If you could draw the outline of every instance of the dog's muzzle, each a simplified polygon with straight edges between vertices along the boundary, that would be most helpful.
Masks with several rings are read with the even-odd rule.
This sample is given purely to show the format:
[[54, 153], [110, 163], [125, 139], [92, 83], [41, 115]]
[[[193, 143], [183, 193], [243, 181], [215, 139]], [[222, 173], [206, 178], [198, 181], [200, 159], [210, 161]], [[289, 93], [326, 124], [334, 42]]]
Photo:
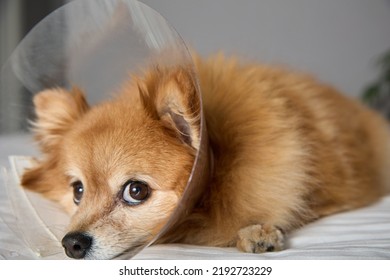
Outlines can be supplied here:
[[79, 259], [84, 258], [87, 253], [90, 249], [92, 245], [92, 237], [91, 237], [85, 233], [81, 232], [71, 232], [67, 234], [66, 234], [62, 240], [62, 245], [64, 248], [67, 256], [71, 258]]

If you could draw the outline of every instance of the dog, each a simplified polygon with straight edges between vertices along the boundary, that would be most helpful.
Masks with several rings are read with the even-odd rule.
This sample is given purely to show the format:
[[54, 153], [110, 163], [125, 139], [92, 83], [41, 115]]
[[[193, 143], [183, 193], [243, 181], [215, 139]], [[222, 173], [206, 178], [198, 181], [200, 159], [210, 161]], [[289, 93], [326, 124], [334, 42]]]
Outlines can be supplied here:
[[[328, 215], [369, 205], [388, 192], [390, 183], [390, 137], [388, 123], [374, 112], [310, 76], [279, 67], [239, 61], [235, 58], [220, 54], [205, 58], [193, 55], [203, 101], [204, 116], [213, 164], [206, 187], [189, 212], [176, 223], [174, 227], [158, 239], [156, 243], [181, 243], [212, 246], [235, 247], [244, 252], [259, 253], [284, 250], [288, 233], [308, 223]], [[75, 87], [70, 90], [58, 88], [44, 90], [34, 97], [36, 119], [34, 127], [35, 137], [43, 155], [34, 167], [26, 170], [22, 178], [23, 186], [61, 204], [72, 217], [68, 232], [61, 241], [68, 257], [79, 259], [108, 259], [135, 252], [154, 238], [162, 228], [178, 204], [187, 184], [200, 144], [200, 131], [201, 105], [190, 67], [185, 66], [151, 67], [141, 75], [130, 77], [110, 99], [92, 107], [87, 104], [84, 91]]]

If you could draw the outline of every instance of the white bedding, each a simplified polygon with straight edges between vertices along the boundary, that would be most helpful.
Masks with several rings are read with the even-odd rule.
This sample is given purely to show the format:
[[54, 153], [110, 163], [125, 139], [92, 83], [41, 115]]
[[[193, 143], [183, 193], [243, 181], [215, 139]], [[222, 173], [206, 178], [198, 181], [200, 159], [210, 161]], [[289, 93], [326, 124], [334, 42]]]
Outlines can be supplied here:
[[[233, 248], [218, 248], [173, 244], [151, 246], [140, 253], [134, 258], [141, 259], [390, 259], [390, 195], [371, 206], [325, 218], [306, 226], [290, 235], [288, 249], [278, 252], [259, 255], [242, 253]], [[6, 188], [15, 172], [23, 163], [23, 159], [16, 158], [12, 161], [17, 165], [12, 168], [7, 162], [7, 156], [13, 154], [30, 155], [35, 153], [28, 137], [20, 135], [16, 136], [0, 136], [0, 165], [7, 166], [0, 171], [0, 259], [67, 259], [58, 241], [62, 227], [61, 223], [51, 224], [50, 218], [54, 216], [60, 220], [65, 219], [56, 207], [38, 196], [28, 194], [13, 202], [7, 198]], [[39, 218], [44, 220], [54, 234], [50, 235], [43, 229], [45, 225], [33, 224], [38, 214]], [[30, 202], [37, 210], [37, 214], [32, 211], [21, 217], [17, 212], [23, 213], [29, 209]], [[16, 188], [18, 192], [24, 193], [20, 188]], [[14, 220], [16, 215], [19, 220]]]

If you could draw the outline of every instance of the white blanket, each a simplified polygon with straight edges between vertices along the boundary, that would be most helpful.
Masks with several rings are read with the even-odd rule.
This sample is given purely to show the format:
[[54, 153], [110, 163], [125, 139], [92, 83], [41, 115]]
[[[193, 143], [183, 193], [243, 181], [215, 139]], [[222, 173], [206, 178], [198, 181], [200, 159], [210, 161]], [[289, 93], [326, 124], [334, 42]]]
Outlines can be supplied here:
[[[234, 248], [217, 248], [175, 244], [157, 245], [146, 248], [134, 258], [139, 259], [390, 259], [390, 196], [386, 196], [374, 205], [364, 208], [331, 216], [308, 225], [296, 231], [289, 236], [288, 248], [284, 251], [257, 255], [241, 253]], [[67, 218], [58, 207], [34, 194], [28, 193], [17, 186], [17, 177], [24, 165], [29, 163], [25, 159], [16, 157], [11, 159], [12, 165], [0, 170], [0, 258], [5, 259], [66, 259], [60, 244], [60, 240]], [[26, 151], [27, 140], [17, 140], [7, 139], [7, 150], [4, 138], [0, 142], [0, 164], [5, 164], [4, 154], [19, 151]], [[9, 188], [11, 185], [16, 188]]]

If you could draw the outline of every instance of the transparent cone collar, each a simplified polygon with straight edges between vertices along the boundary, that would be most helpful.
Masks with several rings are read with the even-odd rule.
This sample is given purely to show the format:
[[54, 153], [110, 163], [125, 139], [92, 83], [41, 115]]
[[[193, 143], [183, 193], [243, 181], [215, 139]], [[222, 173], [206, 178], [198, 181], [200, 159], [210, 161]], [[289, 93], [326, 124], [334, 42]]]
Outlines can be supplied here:
[[[192, 78], [197, 90], [201, 106], [202, 102], [192, 60], [190, 55], [183, 41], [174, 29], [156, 12], [145, 5], [134, 0], [81, 0], [72, 2], [55, 11], [38, 24], [23, 40], [14, 52], [2, 71], [2, 87], [7, 90], [10, 84], [17, 84], [23, 89], [24, 95], [22, 99], [29, 100], [28, 108], [22, 102], [19, 107], [26, 111], [31, 110], [32, 98], [36, 93], [49, 88], [60, 87], [69, 88], [76, 85], [88, 93], [88, 102], [92, 104], [106, 99], [128, 79], [130, 73], [140, 73], [151, 65], [156, 65], [164, 68], [180, 66], [190, 67]], [[201, 109], [200, 144], [188, 183], [178, 206], [159, 234], [157, 234], [151, 243], [168, 231], [191, 210], [193, 202], [200, 196], [209, 176], [209, 150], [203, 114]], [[22, 215], [19, 210], [17, 215]]]

